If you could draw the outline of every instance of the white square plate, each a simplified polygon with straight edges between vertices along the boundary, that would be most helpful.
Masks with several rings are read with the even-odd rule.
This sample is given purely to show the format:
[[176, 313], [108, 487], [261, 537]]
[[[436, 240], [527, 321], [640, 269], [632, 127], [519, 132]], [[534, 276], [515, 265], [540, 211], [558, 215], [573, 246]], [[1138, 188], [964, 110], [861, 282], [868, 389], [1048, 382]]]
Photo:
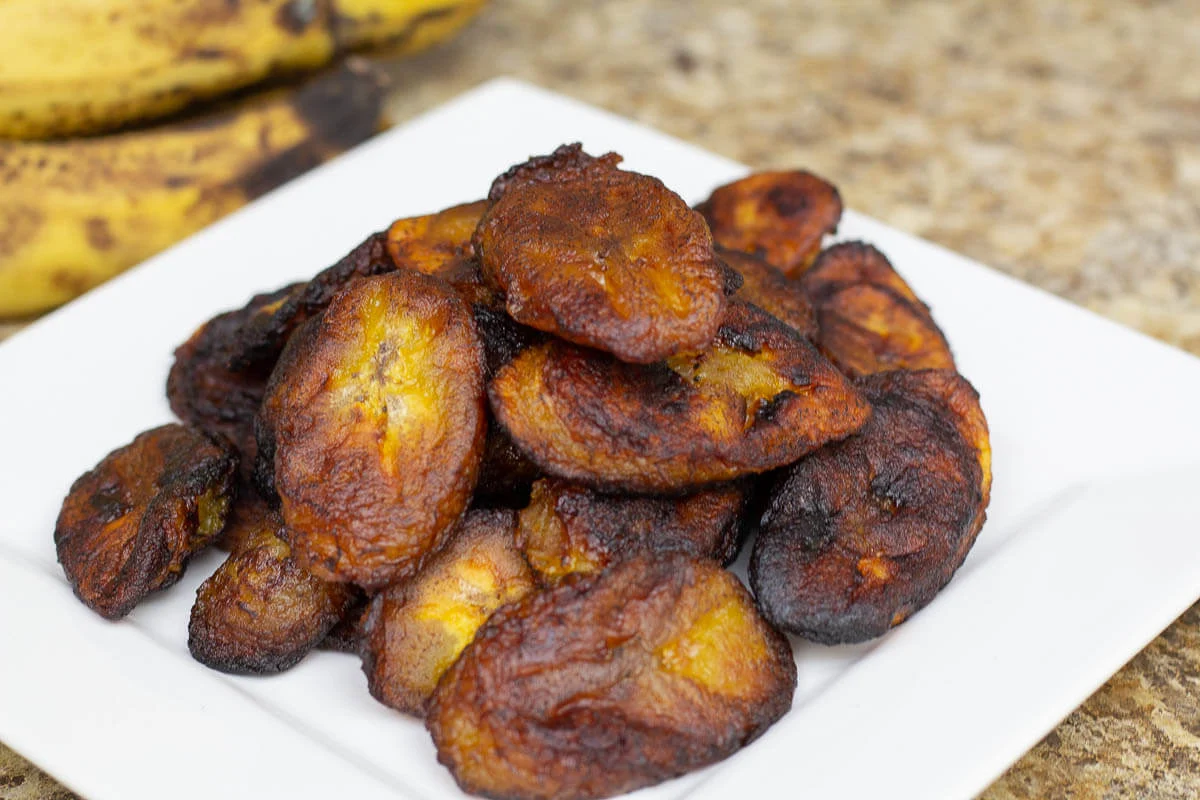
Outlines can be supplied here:
[[[275, 192], [20, 333], [0, 349], [0, 738], [92, 800], [441, 797], [458, 793], [421, 725], [373, 702], [354, 658], [318, 651], [285, 675], [267, 678], [233, 678], [199, 666], [186, 650], [186, 623], [195, 588], [218, 562], [215, 554], [197, 560], [179, 587], [151, 599], [120, 624], [106, 623], [75, 600], [56, 563], [51, 530], [71, 480], [138, 432], [171, 418], [162, 389], [173, 348], [204, 320], [260, 291], [312, 275], [391, 220], [484, 196], [493, 175], [527, 156], [578, 139], [592, 152], [620, 151], [629, 168], [657, 175], [691, 202], [746, 170], [736, 164], [600, 111], [523, 84], [499, 79], [382, 136]], [[1194, 493], [1200, 459], [1200, 361], [935, 246], [848, 212], [840, 234], [879, 245], [934, 309], [966, 374], [980, 390], [993, 433], [995, 483], [989, 521], [958, 577], [929, 608], [876, 643], [843, 649], [796, 644], [800, 683], [793, 710], [758, 742], [722, 764], [642, 792], [644, 798], [751, 796], [962, 798], [979, 791], [1200, 594], [1200, 527]]]

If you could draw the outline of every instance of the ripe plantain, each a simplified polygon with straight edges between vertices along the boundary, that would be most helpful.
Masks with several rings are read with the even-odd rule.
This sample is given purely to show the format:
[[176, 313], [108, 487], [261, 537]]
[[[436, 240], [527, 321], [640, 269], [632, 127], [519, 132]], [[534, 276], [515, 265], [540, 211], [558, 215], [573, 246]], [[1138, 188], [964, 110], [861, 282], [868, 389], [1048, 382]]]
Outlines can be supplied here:
[[88, 139], [42, 143], [0, 140], [0, 317], [34, 314], [61, 304], [214, 221], [282, 183], [367, 138], [379, 128], [384, 84], [378, 72], [357, 58], [297, 88], [272, 93], [212, 114], [141, 131]]
[[150, 0], [4, 0], [0, 10], [0, 137], [28, 139], [100, 133], [133, 121], [155, 118], [277, 75], [317, 69], [333, 61], [340, 54], [369, 47], [388, 47], [391, 54], [414, 52], [451, 36], [480, 9], [482, 0]]

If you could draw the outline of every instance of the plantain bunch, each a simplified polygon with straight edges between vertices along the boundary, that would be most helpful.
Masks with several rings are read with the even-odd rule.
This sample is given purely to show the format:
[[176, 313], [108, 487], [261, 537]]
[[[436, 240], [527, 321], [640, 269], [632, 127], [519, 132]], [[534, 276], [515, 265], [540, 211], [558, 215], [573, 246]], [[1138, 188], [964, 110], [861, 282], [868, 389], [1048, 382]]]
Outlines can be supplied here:
[[0, 3], [0, 203], [0, 319], [28, 316], [53, 308], [187, 236], [282, 183], [367, 138], [381, 128], [385, 82], [381, 71], [350, 53], [370, 49], [396, 56], [413, 52], [450, 37], [476, 13], [486, 0], [56, 0], [5, 0]]

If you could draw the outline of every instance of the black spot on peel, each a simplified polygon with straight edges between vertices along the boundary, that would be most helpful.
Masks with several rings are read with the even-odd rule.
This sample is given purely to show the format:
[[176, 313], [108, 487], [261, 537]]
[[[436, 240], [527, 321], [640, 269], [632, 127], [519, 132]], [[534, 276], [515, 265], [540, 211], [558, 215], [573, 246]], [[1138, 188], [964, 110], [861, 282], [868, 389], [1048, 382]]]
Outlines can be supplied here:
[[260, 163], [257, 167], [240, 178], [238, 185], [249, 199], [256, 198], [311, 169], [324, 161], [324, 154], [312, 143], [305, 143], [284, 151]]
[[91, 287], [90, 282], [77, 274], [64, 270], [58, 270], [51, 274], [50, 279], [52, 285], [57, 288], [68, 294], [75, 295], [81, 294]]
[[[407, 42], [422, 25], [459, 13], [459, 10], [449, 5], [425, 11], [412, 18], [402, 29], [383, 39], [373, 40], [369, 43], [373, 49], [385, 50], [398, 47]], [[362, 47], [363, 43], [355, 33], [356, 30], [375, 22], [371, 17], [359, 18], [338, 14], [335, 6], [330, 15], [329, 27], [332, 32], [335, 44], [340, 52], [352, 48]]]
[[106, 219], [99, 217], [89, 217], [85, 222], [85, 234], [88, 242], [96, 250], [105, 251], [111, 249], [116, 242]]
[[[350, 59], [334, 71], [308, 83], [298, 91], [292, 101], [295, 112], [305, 123], [311, 135], [303, 142], [264, 161], [240, 180], [239, 185], [248, 198], [257, 197], [311, 169], [341, 151], [350, 148], [371, 136], [377, 128], [383, 97], [383, 83], [377, 71], [359, 59]], [[260, 132], [260, 149], [270, 153], [270, 130], [264, 127]]]
[[376, 131], [384, 94], [384, 77], [377, 69], [361, 59], [349, 59], [335, 71], [305, 86], [297, 95], [294, 102], [298, 115], [310, 125], [316, 137], [332, 149], [343, 150], [360, 143]]
[[223, 59], [229, 57], [229, 53], [223, 49], [212, 47], [200, 47], [187, 50], [182, 54], [184, 58], [200, 61], [214, 61]]

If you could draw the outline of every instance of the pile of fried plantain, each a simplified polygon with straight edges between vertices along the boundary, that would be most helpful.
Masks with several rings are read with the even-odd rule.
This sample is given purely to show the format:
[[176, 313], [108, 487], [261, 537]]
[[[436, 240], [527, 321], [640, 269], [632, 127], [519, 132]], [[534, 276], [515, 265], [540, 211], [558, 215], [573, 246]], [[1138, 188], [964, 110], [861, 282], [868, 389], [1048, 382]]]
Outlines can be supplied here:
[[[465, 791], [498, 798], [599, 798], [648, 786], [722, 759], [758, 736], [789, 709], [798, 676], [786, 633], [825, 643], [856, 642], [883, 634], [928, 603], [960, 566], [984, 522], [992, 482], [988, 430], [976, 391], [961, 375], [933, 315], [880, 252], [860, 242], [820, 247], [841, 216], [835, 187], [808, 172], [758, 173], [720, 188], [694, 210], [655, 178], [622, 169], [616, 153], [594, 157], [576, 143], [516, 165], [494, 180], [486, 199], [394, 222], [311, 279], [260, 295], [204, 324], [178, 350], [166, 385], [171, 407], [185, 423], [151, 430], [110, 455], [73, 485], [54, 532], [60, 560], [79, 598], [102, 615], [117, 619], [150, 593], [174, 583], [194, 552], [214, 541], [230, 555], [199, 588], [188, 628], [194, 658], [222, 672], [261, 674], [289, 669], [317, 647], [358, 655], [372, 696], [396, 710], [424, 718], [442, 761]], [[750, 593], [726, 566], [748, 548]]]

